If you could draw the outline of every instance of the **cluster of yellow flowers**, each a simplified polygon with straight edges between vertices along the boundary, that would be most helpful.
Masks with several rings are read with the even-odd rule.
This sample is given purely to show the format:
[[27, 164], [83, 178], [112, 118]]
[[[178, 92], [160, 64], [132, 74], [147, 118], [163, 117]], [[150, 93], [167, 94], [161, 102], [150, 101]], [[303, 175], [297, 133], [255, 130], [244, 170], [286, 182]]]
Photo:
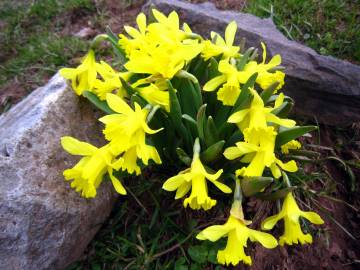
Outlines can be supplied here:
[[[248, 228], [251, 221], [245, 220], [242, 208], [241, 182], [245, 179], [249, 180], [271, 175], [278, 181], [282, 176], [285, 187], [290, 185], [286, 172], [296, 172], [298, 168], [295, 161], [284, 162], [279, 158], [302, 146], [296, 138], [306, 132], [288, 132], [301, 130], [294, 121], [283, 116], [289, 106], [288, 97], [278, 92], [284, 84], [285, 75], [281, 70], [281, 57], [277, 54], [267, 62], [266, 46], [262, 43], [262, 63], [256, 62], [257, 51], [251, 48], [246, 51], [234, 44], [237, 28], [236, 22], [231, 22], [226, 28], [224, 38], [216, 32], [211, 32], [211, 40], [206, 40], [192, 31], [186, 23], [180, 28], [178, 13], [172, 12], [167, 16], [153, 8], [153, 22], [147, 23], [147, 17], [142, 13], [137, 16], [137, 28], [125, 26], [125, 34], [120, 34], [116, 41], [113, 36], [108, 36], [118, 53], [123, 54], [125, 60], [117, 71], [104, 61], [97, 62], [92, 48], [77, 68], [62, 68], [59, 74], [70, 80], [76, 94], [86, 96], [90, 93], [97, 103], [108, 106], [107, 115], [99, 119], [105, 126], [103, 132], [108, 143], [100, 148], [71, 137], [63, 137], [61, 142], [64, 149], [71, 154], [85, 156], [72, 168], [64, 171], [65, 178], [72, 181], [71, 186], [87, 198], [95, 197], [97, 189], [107, 173], [117, 193], [126, 194], [126, 190], [116, 175], [140, 174], [142, 167], [148, 165], [150, 160], [157, 164], [183, 161], [189, 167], [163, 182], [163, 190], [176, 191], [175, 200], [190, 195], [182, 201], [185, 208], [209, 210], [218, 202], [209, 196], [208, 181], [224, 193], [233, 193], [232, 186], [235, 194], [228, 221], [223, 225], [210, 226], [197, 235], [197, 239], [215, 241], [224, 236], [228, 237], [226, 248], [218, 252], [217, 258], [219, 263], [236, 265], [241, 261], [251, 265], [251, 258], [243, 252], [248, 240], [260, 242], [265, 248], [274, 248], [279, 244], [271, 234]], [[315, 224], [322, 224], [323, 220], [315, 212], [305, 212], [300, 210], [291, 191], [284, 198], [282, 212], [264, 220], [261, 226], [262, 230], [271, 230], [280, 219], [284, 219], [285, 231], [279, 240], [280, 244], [312, 243], [311, 235], [302, 233], [299, 217], [303, 217]], [[231, 180], [227, 175], [233, 175], [236, 183], [225, 184], [224, 181]], [[226, 160], [236, 160], [235, 166], [225, 166]], [[153, 119], [157, 120], [157, 130], [150, 128]], [[255, 191], [261, 194], [267, 186]], [[202, 88], [199, 82], [204, 82]]]

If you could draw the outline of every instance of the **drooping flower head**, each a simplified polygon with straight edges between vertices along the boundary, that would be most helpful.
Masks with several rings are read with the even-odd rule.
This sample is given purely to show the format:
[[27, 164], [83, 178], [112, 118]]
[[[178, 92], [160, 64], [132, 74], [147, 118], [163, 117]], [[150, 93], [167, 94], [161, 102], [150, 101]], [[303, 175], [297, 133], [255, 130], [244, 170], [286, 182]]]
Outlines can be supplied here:
[[63, 174], [66, 180], [73, 180], [70, 186], [86, 198], [92, 198], [96, 196], [96, 190], [102, 181], [105, 174], [108, 173], [115, 189], [119, 193], [125, 195], [126, 191], [119, 180], [113, 175], [113, 169], [118, 169], [115, 164], [116, 163], [115, 156], [112, 154], [108, 145], [98, 148], [88, 143], [80, 141], [74, 138], [67, 136], [61, 138], [62, 147], [70, 154], [84, 156], [73, 168], [65, 170]]
[[107, 94], [107, 102], [110, 108], [117, 113], [104, 116], [98, 120], [105, 124], [104, 134], [106, 139], [110, 141], [110, 150], [116, 155], [124, 154], [122, 168], [128, 170], [130, 174], [135, 171], [138, 175], [140, 173], [140, 169], [136, 162], [138, 157], [142, 160], [144, 164], [148, 164], [148, 159], [153, 159], [156, 163], [161, 164], [161, 159], [155, 147], [146, 144], [146, 134], [153, 134], [162, 130], [152, 130], [146, 122], [149, 111], [147, 108], [141, 108], [141, 106], [135, 102], [134, 104], [135, 108], [134, 110], [121, 98], [113, 94]]
[[121, 78], [125, 81], [129, 80], [132, 74], [129, 72], [116, 72], [110, 65], [103, 61], [100, 61], [100, 63], [96, 63], [96, 72], [100, 75], [101, 79], [96, 79], [94, 83], [94, 87], [93, 92], [98, 96], [100, 100], [106, 100], [106, 95], [115, 91], [117, 95], [123, 98], [127, 96], [127, 94], [121, 83], [120, 78]]
[[213, 242], [217, 241], [222, 237], [227, 237], [227, 244], [224, 250], [218, 251], [217, 255], [217, 259], [220, 264], [227, 265], [231, 264], [235, 266], [241, 261], [248, 265], [252, 265], [252, 260], [250, 256], [246, 255], [244, 249], [247, 245], [248, 240], [254, 242], [256, 241], [260, 243], [265, 247], [271, 249], [276, 247], [278, 243], [276, 239], [271, 235], [267, 233], [262, 232], [248, 228], [244, 221], [232, 215], [231, 214], [227, 222], [223, 225], [217, 225], [211, 226], [205, 229], [198, 234], [196, 238], [200, 240], [209, 240]]
[[181, 172], [177, 175], [170, 178], [163, 184], [163, 189], [170, 191], [176, 191], [175, 199], [179, 199], [185, 196], [191, 188], [191, 193], [189, 197], [184, 200], [184, 207], [191, 206], [189, 207], [196, 210], [201, 209], [208, 210], [216, 204], [216, 200], [212, 199], [208, 196], [207, 180], [214, 184], [220, 190], [225, 193], [231, 193], [231, 189], [224, 184], [218, 181], [218, 177], [219, 178], [223, 171], [222, 169], [213, 174], [208, 173], [201, 162], [198, 154], [195, 154], [192, 162], [191, 167]]
[[90, 91], [92, 90], [97, 74], [96, 69], [95, 54], [93, 50], [89, 50], [89, 51], [79, 66], [75, 68], [62, 68], [60, 71], [60, 75], [66, 79], [71, 80], [73, 90], [74, 90], [77, 95], [81, 95], [85, 90]]
[[280, 237], [279, 242], [282, 247], [285, 244], [290, 245], [299, 243], [304, 244], [308, 243], [311, 244], [313, 240], [311, 234], [304, 234], [301, 229], [299, 218], [302, 217], [310, 221], [311, 223], [319, 225], [324, 223], [321, 217], [316, 213], [311, 211], [307, 212], [300, 210], [291, 192], [287, 194], [284, 200], [281, 212], [276, 215], [266, 218], [262, 223], [261, 227], [265, 230], [271, 230], [276, 224], [279, 220], [283, 219], [285, 229], [284, 234]]

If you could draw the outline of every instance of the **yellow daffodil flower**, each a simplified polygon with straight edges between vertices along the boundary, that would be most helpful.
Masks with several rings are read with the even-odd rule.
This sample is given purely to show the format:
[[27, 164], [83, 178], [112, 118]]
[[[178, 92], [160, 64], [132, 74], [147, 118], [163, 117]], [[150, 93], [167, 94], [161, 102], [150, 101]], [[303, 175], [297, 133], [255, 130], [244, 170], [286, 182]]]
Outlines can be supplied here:
[[244, 83], [249, 79], [251, 75], [257, 72], [258, 74], [256, 81], [262, 89], [267, 89], [272, 83], [278, 82], [279, 84], [275, 90], [280, 90], [284, 83], [285, 74], [281, 71], [269, 72], [269, 70], [273, 69], [281, 64], [281, 55], [275, 55], [267, 64], [265, 63], [266, 59], [266, 47], [264, 43], [260, 43], [263, 49], [263, 58], [262, 63], [259, 64], [255, 61], [251, 61], [247, 63], [242, 71], [239, 71], [239, 81], [243, 81], [241, 82]]
[[125, 81], [129, 80], [131, 76], [131, 72], [124, 72], [120, 73], [113, 70], [112, 67], [102, 60], [100, 63], [96, 63], [96, 70], [100, 76], [101, 76], [102, 80], [98, 79], [95, 79], [93, 92], [98, 96], [100, 100], [105, 100], [108, 93], [112, 93], [116, 90], [116, 94], [121, 97], [126, 97], [127, 94], [121, 83], [120, 78], [124, 79]]
[[212, 57], [222, 54], [222, 58], [227, 60], [231, 57], [235, 57], [239, 55], [240, 46], [233, 46], [237, 28], [237, 25], [235, 21], [231, 21], [233, 22], [229, 23], [225, 30], [225, 41], [221, 36], [221, 35], [215, 32], [211, 32], [211, 37], [214, 43], [208, 40], [204, 41], [205, 46], [202, 52], [202, 56], [206, 61]]
[[146, 108], [141, 108], [139, 104], [135, 103], [135, 111], [123, 100], [119, 97], [113, 94], [108, 94], [106, 99], [109, 106], [117, 114], [106, 115], [98, 120], [106, 125], [104, 130], [105, 138], [110, 141], [110, 150], [116, 155], [124, 154], [124, 162], [120, 167], [131, 173], [135, 171], [138, 175], [140, 169], [136, 163], [137, 159], [133, 158], [135, 154], [139, 158], [140, 158], [146, 166], [149, 158], [153, 159], [156, 163], [160, 164], [161, 160], [155, 147], [146, 145], [145, 138], [145, 134], [154, 134], [160, 130], [153, 130], [147, 125], [146, 120], [149, 110]]
[[304, 234], [301, 229], [299, 222], [299, 217], [302, 217], [310, 221], [311, 223], [319, 225], [325, 223], [322, 219], [317, 213], [308, 211], [310, 212], [301, 211], [298, 206], [292, 194], [293, 193], [288, 193], [284, 200], [281, 212], [278, 214], [267, 218], [263, 221], [261, 226], [263, 230], [271, 230], [280, 219], [284, 219], [284, 223], [285, 229], [284, 234], [280, 237], [279, 242], [281, 246], [285, 245], [283, 244], [292, 245], [293, 243], [298, 244], [298, 243], [303, 244], [307, 243], [311, 244], [313, 240], [311, 234]]
[[301, 143], [299, 141], [295, 140], [292, 140], [287, 143], [281, 146], [281, 152], [285, 154], [288, 154], [290, 149], [294, 149], [294, 150], [302, 148], [301, 147]]
[[140, 94], [149, 104], [154, 105], [159, 105], [164, 108], [167, 112], [170, 112], [170, 104], [169, 93], [166, 89], [162, 89], [157, 85], [159, 84], [150, 84], [150, 85], [143, 87], [138, 88], [136, 89]]
[[237, 175], [252, 177], [258, 176], [262, 176], [265, 167], [269, 167], [275, 178], [279, 178], [281, 174], [279, 167], [286, 171], [292, 172], [297, 171], [296, 161], [290, 161], [284, 164], [281, 160], [277, 159], [274, 153], [275, 141], [277, 133], [275, 132], [273, 127], [266, 127], [264, 128], [249, 128], [244, 130], [244, 142], [237, 142], [236, 146], [225, 148], [224, 155], [227, 159], [232, 160], [241, 157], [240, 161], [244, 163], [251, 163], [246, 167], [244, 167], [236, 171]]
[[119, 180], [113, 175], [113, 169], [118, 169], [114, 164], [116, 163], [114, 155], [112, 154], [108, 145], [98, 148], [88, 143], [80, 141], [74, 138], [66, 136], [61, 138], [62, 147], [68, 152], [73, 155], [77, 155], [84, 156], [73, 168], [65, 170], [63, 174], [66, 180], [73, 180], [70, 186], [86, 198], [92, 198], [96, 196], [96, 190], [102, 181], [105, 174], [108, 173], [115, 189], [119, 194], [125, 195], [126, 191]]
[[247, 128], [261, 128], [267, 126], [267, 122], [271, 122], [282, 126], [290, 128], [295, 126], [296, 122], [294, 120], [286, 119], [282, 119], [272, 113], [272, 109], [273, 110], [281, 105], [284, 97], [282, 92], [278, 97], [275, 103], [275, 107], [271, 108], [272, 107], [265, 107], [263, 101], [259, 95], [255, 90], [252, 89], [253, 99], [250, 105], [250, 108], [241, 110], [231, 115], [228, 120], [229, 123], [236, 123], [242, 131]]
[[129, 26], [124, 26], [124, 28], [126, 32], [131, 38], [131, 39], [122, 34], [119, 35], [119, 42], [118, 40], [119, 45], [123, 48], [127, 56], [128, 56], [132, 53], [131, 52], [143, 46], [146, 46], [146, 34], [147, 32], [146, 17], [144, 13], [140, 13], [137, 17], [136, 20], [138, 27], [139, 31], [133, 27]]
[[211, 226], [205, 229], [198, 234], [196, 238], [200, 240], [209, 240], [214, 242], [223, 237], [227, 236], [227, 244], [224, 250], [218, 251], [217, 255], [217, 259], [220, 264], [227, 265], [231, 264], [235, 266], [242, 260], [245, 264], [252, 265], [252, 260], [250, 256], [246, 255], [244, 249], [247, 245], [247, 241], [249, 240], [253, 242], [257, 241], [265, 247], [270, 249], [275, 248], [278, 244], [276, 239], [271, 235], [267, 233], [262, 232], [248, 228], [245, 223], [241, 220], [232, 215], [231, 214], [228, 220], [224, 225], [217, 225]]
[[190, 28], [188, 25], [184, 26], [185, 31], [179, 30], [180, 26], [179, 17], [177, 13], [173, 10], [168, 16], [168, 17], [156, 9], [152, 9], [153, 15], [157, 22], [155, 22], [149, 25], [149, 36], [152, 38], [150, 39], [158, 41], [161, 44], [172, 42], [179, 42], [189, 37], [189, 33], [192, 33]]
[[188, 192], [191, 188], [191, 193], [189, 197], [184, 200], [184, 207], [191, 206], [189, 207], [196, 210], [201, 209], [208, 210], [216, 204], [216, 200], [212, 199], [208, 196], [207, 187], [207, 183], [206, 179], [213, 183], [220, 190], [225, 193], [231, 193], [231, 189], [227, 186], [217, 180], [220, 176], [224, 170], [221, 169], [214, 174], [209, 174], [205, 169], [201, 162], [198, 154], [195, 154], [192, 162], [191, 167], [181, 172], [177, 175], [170, 178], [163, 184], [163, 189], [170, 191], [176, 191], [175, 200], [184, 197]]
[[73, 89], [77, 95], [81, 95], [85, 90], [90, 92], [93, 88], [94, 84], [97, 75], [96, 68], [95, 55], [93, 50], [90, 50], [85, 57], [82, 63], [78, 67], [74, 68], [64, 68], [60, 69], [60, 75], [66, 79], [71, 80]]
[[185, 44], [179, 43], [177, 44], [173, 44], [161, 46], [156, 47], [151, 49], [151, 51], [138, 50], [132, 52], [128, 62], [124, 65], [127, 70], [134, 73], [138, 73], [147, 74], [155, 76], [159, 76], [165, 79], [169, 79], [173, 78], [175, 74], [183, 68], [186, 62], [191, 60], [197, 56], [201, 52], [202, 48], [202, 44], [195, 43]]
[[267, 127], [265, 128], [251, 128], [245, 129], [244, 134], [244, 142], [237, 142], [236, 146], [225, 149], [224, 155], [227, 159], [231, 160], [242, 157], [240, 161], [246, 163], [250, 163], [249, 166], [238, 171], [238, 174], [244, 176], [262, 176], [265, 167], [270, 167], [275, 160], [274, 148], [275, 144], [276, 133], [273, 127]]
[[225, 105], [233, 106], [235, 103], [240, 93], [240, 83], [238, 79], [238, 73], [237, 68], [223, 59], [219, 64], [218, 69], [222, 74], [212, 79], [205, 84], [203, 88], [204, 91], [214, 91], [221, 85], [223, 86], [218, 90], [217, 94], [217, 98]]

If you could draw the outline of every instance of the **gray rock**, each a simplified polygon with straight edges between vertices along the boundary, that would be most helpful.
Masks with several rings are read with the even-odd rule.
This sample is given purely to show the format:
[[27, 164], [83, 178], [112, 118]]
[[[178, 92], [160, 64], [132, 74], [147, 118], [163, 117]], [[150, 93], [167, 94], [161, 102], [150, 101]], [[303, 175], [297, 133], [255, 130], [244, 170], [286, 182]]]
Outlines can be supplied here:
[[101, 132], [96, 120], [94, 111], [87, 102], [81, 100], [67, 87], [65, 82], [59, 75], [55, 75], [48, 84], [34, 92], [8, 112], [0, 117], [0, 269], [63, 269], [80, 256], [101, 225], [109, 214], [116, 197], [111, 186], [107, 183], [100, 188], [98, 195], [95, 199], [87, 200], [80, 197], [64, 180], [62, 174], [63, 170], [74, 165], [79, 158], [71, 156], [61, 149], [60, 142], [60, 136], [71, 135], [99, 146], [104, 143], [93, 139], [102, 137]]
[[188, 23], [194, 31], [208, 37], [211, 30], [222, 33], [229, 22], [234, 20], [238, 23], [237, 42], [242, 37], [246, 37], [248, 47], [253, 46], [261, 49], [260, 40], [266, 43], [269, 55], [281, 54], [283, 61], [282, 65], [286, 67], [286, 85], [284, 89], [285, 93], [294, 98], [296, 103], [295, 109], [296, 113], [312, 117], [316, 117], [319, 121], [331, 124], [340, 124], [344, 125], [360, 120], [360, 66], [331, 57], [319, 55], [313, 50], [296, 42], [288, 40], [276, 27], [271, 19], [262, 19], [252, 15], [229, 11], [218, 11], [212, 3], [194, 4], [183, 1], [174, 0], [170, 1], [162, 0], [150, 0], [144, 8], [146, 11], [151, 5], [166, 13], [176, 9], [183, 21]]

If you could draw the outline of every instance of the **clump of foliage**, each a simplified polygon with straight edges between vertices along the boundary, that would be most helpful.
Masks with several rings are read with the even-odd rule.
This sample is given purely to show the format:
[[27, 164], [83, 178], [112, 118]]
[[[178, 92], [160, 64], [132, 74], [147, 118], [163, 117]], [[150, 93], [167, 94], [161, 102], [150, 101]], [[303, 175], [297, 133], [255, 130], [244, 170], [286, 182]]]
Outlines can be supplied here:
[[[244, 252], [248, 241], [258, 242], [266, 248], [273, 249], [279, 244], [286, 245], [312, 243], [312, 235], [302, 231], [301, 222], [303, 218], [314, 224], [323, 224], [322, 218], [315, 212], [301, 210], [298, 205], [292, 184], [292, 174], [298, 171], [297, 163], [289, 158], [288, 152], [302, 147], [297, 138], [315, 129], [313, 126], [296, 126], [296, 121], [286, 118], [293, 105], [293, 100], [281, 92], [285, 77], [279, 54], [267, 60], [266, 46], [262, 43], [262, 60], [257, 62], [258, 50], [254, 48], [245, 49], [244, 44], [234, 45], [237, 23], [231, 22], [226, 28], [224, 36], [211, 31], [211, 40], [207, 40], [192, 31], [185, 22], [181, 29], [177, 12], [172, 12], [167, 16], [153, 8], [150, 20], [141, 12], [137, 17], [137, 28], [125, 26], [125, 32], [118, 37], [111, 32], [96, 37], [91, 48], [78, 67], [61, 69], [60, 74], [71, 82], [75, 94], [83, 96], [107, 114], [98, 120], [104, 124], [103, 132], [107, 143], [100, 148], [66, 135], [61, 140], [62, 147], [71, 154], [83, 156], [74, 167], [64, 171], [65, 180], [71, 181], [71, 186], [85, 198], [94, 198], [101, 183], [109, 179], [117, 193], [124, 195], [128, 193], [123, 183], [131, 180], [130, 175], [141, 175], [145, 168], [159, 166], [171, 172], [172, 176], [162, 181], [162, 189], [175, 193], [175, 200], [183, 200], [183, 206], [199, 211], [207, 211], [215, 207], [218, 201], [212, 194], [218, 191], [217, 196], [232, 196], [228, 219], [224, 224], [209, 226], [198, 233], [196, 239], [217, 242], [221, 238], [227, 238], [226, 248], [217, 251], [215, 263], [236, 265], [240, 262], [251, 265], [253, 259]], [[243, 209], [243, 200], [249, 196], [265, 200], [283, 199], [282, 208], [278, 214], [266, 218], [258, 229], [251, 228], [252, 221], [246, 219]], [[112, 65], [96, 59], [95, 51], [99, 43], [106, 40], [111, 43], [117, 58]], [[208, 252], [208, 247], [191, 247], [190, 256], [202, 261], [211, 260], [200, 251]], [[267, 231], [272, 230], [280, 220], [284, 220], [284, 233], [278, 240]], [[145, 182], [151, 180], [142, 178]]]

